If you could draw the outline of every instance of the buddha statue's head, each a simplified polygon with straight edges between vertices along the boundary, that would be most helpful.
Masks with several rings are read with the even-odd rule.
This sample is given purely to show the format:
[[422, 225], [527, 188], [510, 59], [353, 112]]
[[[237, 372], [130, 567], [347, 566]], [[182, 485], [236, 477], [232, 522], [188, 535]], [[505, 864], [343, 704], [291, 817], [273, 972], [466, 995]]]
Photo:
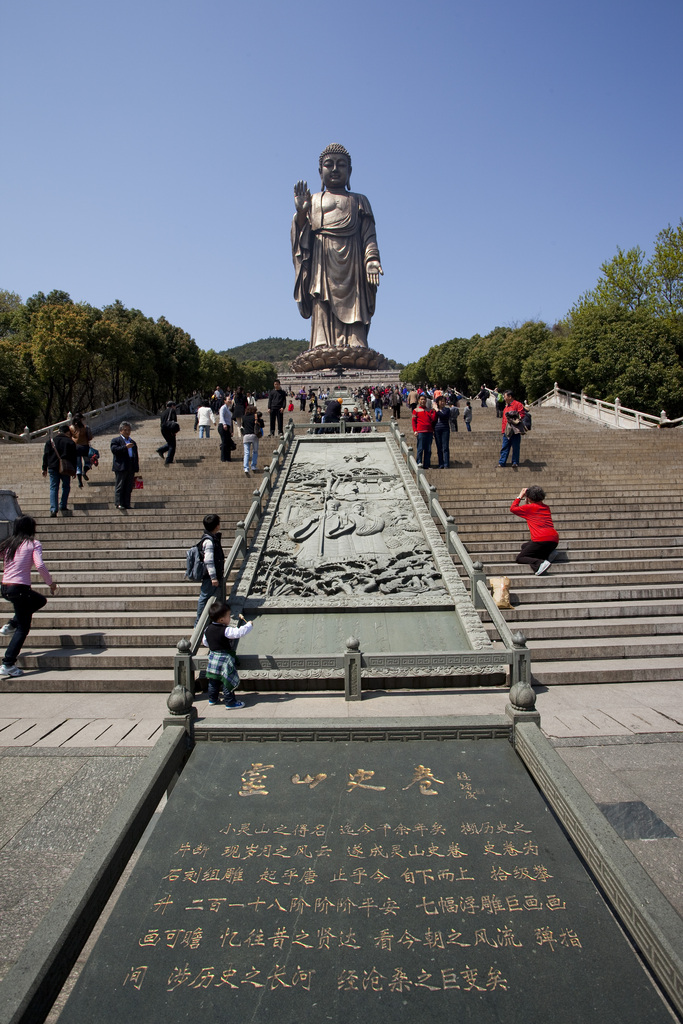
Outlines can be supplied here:
[[319, 162], [319, 169], [323, 190], [336, 191], [343, 191], [349, 187], [352, 167], [350, 153], [340, 144], [334, 143], [327, 146], [320, 155]]

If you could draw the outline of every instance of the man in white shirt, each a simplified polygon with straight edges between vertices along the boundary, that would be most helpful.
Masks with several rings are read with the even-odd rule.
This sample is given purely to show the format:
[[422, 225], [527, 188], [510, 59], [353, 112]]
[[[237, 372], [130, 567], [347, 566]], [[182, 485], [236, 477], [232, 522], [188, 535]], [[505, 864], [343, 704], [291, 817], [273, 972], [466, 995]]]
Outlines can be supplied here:
[[218, 429], [221, 440], [220, 451], [220, 456], [221, 462], [226, 462], [231, 461], [232, 416], [230, 398], [226, 397], [224, 403], [220, 406]]

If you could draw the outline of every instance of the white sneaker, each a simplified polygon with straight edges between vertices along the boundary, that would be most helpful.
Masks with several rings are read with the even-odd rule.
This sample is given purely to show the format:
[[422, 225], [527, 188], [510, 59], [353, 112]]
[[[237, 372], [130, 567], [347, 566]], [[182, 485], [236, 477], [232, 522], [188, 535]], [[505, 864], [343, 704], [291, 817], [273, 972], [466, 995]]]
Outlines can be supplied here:
[[0, 667], [0, 677], [18, 677], [23, 675], [23, 671], [15, 665], [6, 665], [4, 662]]
[[535, 574], [537, 576], [544, 574], [550, 566], [550, 561], [544, 560]]
[[6, 623], [0, 630], [0, 635], [11, 635], [16, 631], [16, 627], [10, 623]]
[[244, 471], [245, 475], [250, 476], [250, 472], [249, 469], [245, 469]]

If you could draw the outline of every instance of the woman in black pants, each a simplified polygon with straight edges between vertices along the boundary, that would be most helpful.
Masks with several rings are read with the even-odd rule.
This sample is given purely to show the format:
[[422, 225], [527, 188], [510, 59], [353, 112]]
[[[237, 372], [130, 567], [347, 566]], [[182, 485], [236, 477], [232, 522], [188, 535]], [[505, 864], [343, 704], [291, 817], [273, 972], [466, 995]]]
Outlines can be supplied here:
[[12, 535], [0, 544], [0, 555], [3, 561], [3, 572], [1, 588], [2, 597], [11, 602], [15, 611], [10, 621], [0, 629], [0, 633], [11, 637], [0, 667], [0, 677], [17, 677], [24, 673], [15, 663], [30, 629], [33, 614], [46, 604], [46, 597], [31, 589], [31, 570], [34, 565], [54, 596], [57, 587], [43, 561], [41, 543], [35, 539], [36, 529], [35, 520], [28, 516], [21, 516], [14, 521]]

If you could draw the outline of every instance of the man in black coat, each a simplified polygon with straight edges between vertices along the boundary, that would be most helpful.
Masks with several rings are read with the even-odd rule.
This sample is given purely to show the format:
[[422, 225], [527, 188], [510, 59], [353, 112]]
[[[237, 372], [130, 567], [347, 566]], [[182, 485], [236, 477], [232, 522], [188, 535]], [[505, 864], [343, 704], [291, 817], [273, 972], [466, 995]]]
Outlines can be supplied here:
[[268, 400], [268, 409], [270, 413], [270, 437], [275, 437], [275, 432], [276, 422], [277, 420], [277, 430], [279, 435], [283, 435], [283, 417], [284, 409], [287, 403], [287, 396], [285, 391], [281, 387], [279, 380], [275, 380], [273, 388], [269, 393]]
[[139, 472], [139, 463], [137, 446], [130, 436], [131, 432], [131, 424], [125, 421], [119, 426], [120, 434], [111, 440], [110, 446], [113, 456], [113, 462], [112, 469], [115, 474], [115, 507], [122, 511], [129, 510], [135, 475]]
[[[66, 424], [61, 424], [55, 437], [49, 438], [44, 447], [42, 470], [44, 478], [49, 472], [50, 482], [50, 514], [53, 518], [57, 516], [58, 506], [65, 516], [68, 512], [67, 504], [70, 490], [71, 474], [59, 472], [60, 459], [71, 464], [75, 476], [77, 455], [76, 446], [71, 436], [69, 428]], [[62, 488], [61, 502], [58, 501], [60, 480]]]
[[160, 428], [166, 444], [156, 450], [162, 459], [166, 454], [165, 465], [173, 463], [176, 449], [176, 436], [179, 430], [177, 419], [176, 407], [174, 401], [169, 401], [161, 415], [160, 420]]

